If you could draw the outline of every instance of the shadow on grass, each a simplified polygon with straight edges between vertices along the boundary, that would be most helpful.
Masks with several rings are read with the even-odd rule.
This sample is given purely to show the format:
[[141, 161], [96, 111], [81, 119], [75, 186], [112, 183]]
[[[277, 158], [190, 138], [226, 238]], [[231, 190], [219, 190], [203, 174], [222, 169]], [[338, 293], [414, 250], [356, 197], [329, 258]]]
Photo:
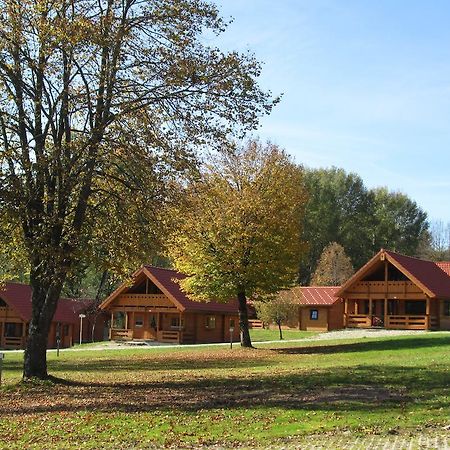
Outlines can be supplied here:
[[[199, 355], [173, 358], [169, 357], [165, 358], [153, 357], [151, 353], [147, 353], [135, 358], [134, 357], [128, 358], [122, 355], [118, 354], [116, 358], [112, 357], [101, 357], [101, 355], [87, 359], [78, 358], [76, 359], [53, 359], [48, 362], [49, 369], [52, 373], [71, 372], [100, 372], [143, 371], [175, 371], [198, 370], [244, 368], [267, 367], [278, 363], [272, 359], [261, 356], [256, 353], [250, 357], [236, 357], [231, 353], [224, 353], [223, 357], [203, 358]], [[23, 367], [23, 361], [17, 360], [5, 362], [5, 369], [11, 371], [21, 371]]]
[[250, 377], [227, 377], [186, 379], [182, 381], [90, 383], [56, 379], [51, 386], [46, 385], [22, 390], [18, 388], [13, 392], [5, 392], [0, 403], [0, 416], [18, 416], [26, 414], [87, 411], [114, 412], [153, 412], [159, 410], [169, 410], [194, 411], [220, 408], [229, 409], [241, 408], [252, 409], [267, 407], [333, 412], [402, 410], [409, 404], [420, 401], [420, 408], [441, 408], [448, 411], [450, 388], [446, 368], [440, 370], [435, 368], [367, 365], [351, 368], [331, 368], [327, 370], [288, 374], [266, 374]]
[[306, 346], [283, 348], [274, 349], [277, 353], [286, 354], [321, 354], [340, 353], [355, 352], [378, 351], [384, 351], [403, 350], [435, 347], [446, 346], [450, 346], [450, 335], [439, 337], [419, 337], [403, 339], [385, 339], [377, 341], [338, 344], [330, 345], [322, 345]]

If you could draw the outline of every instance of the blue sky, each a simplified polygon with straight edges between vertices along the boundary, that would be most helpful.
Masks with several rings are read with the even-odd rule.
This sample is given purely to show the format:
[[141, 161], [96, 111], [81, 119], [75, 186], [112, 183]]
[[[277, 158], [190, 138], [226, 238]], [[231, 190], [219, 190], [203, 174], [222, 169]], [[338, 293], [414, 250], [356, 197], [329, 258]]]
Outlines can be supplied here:
[[265, 64], [260, 85], [276, 94], [283, 93], [283, 99], [270, 116], [263, 119], [258, 135], [284, 147], [298, 162], [310, 167], [326, 167], [334, 165], [358, 173], [369, 187], [382, 186], [406, 193], [428, 212], [430, 219], [450, 221], [450, 2], [435, 0], [431, 2], [395, 0], [221, 0], [216, 2], [224, 17], [233, 17], [234, 21], [217, 43], [228, 49], [250, 50]]

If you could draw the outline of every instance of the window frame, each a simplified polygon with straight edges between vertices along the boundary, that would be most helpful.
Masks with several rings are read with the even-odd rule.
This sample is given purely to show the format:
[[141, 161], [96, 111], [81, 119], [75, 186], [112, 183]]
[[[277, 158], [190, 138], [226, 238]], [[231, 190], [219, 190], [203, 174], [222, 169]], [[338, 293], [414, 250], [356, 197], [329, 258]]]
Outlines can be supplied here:
[[314, 320], [315, 321], [319, 320], [319, 311], [316, 307], [315, 309], [310, 309], [310, 320]]
[[212, 315], [208, 315], [205, 319], [205, 328], [208, 329], [213, 330], [211, 329], [216, 329], [216, 316]]

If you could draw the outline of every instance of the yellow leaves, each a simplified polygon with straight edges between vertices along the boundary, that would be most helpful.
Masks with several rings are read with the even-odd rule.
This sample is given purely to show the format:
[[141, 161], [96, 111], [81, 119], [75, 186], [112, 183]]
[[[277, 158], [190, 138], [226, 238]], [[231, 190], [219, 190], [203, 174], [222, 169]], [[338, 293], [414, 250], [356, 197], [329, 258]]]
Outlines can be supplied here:
[[272, 144], [263, 145], [258, 142], [252, 142], [235, 153], [227, 153], [213, 158], [205, 168], [201, 180], [191, 183], [185, 191], [183, 200], [173, 212], [178, 220], [169, 242], [169, 253], [178, 269], [193, 276], [182, 287], [195, 296], [227, 299], [236, 294], [238, 286], [244, 286], [248, 295], [258, 292], [273, 292], [291, 283], [295, 274], [303, 247], [300, 237], [303, 209], [306, 199], [302, 181], [302, 170], [292, 162], [284, 152]]

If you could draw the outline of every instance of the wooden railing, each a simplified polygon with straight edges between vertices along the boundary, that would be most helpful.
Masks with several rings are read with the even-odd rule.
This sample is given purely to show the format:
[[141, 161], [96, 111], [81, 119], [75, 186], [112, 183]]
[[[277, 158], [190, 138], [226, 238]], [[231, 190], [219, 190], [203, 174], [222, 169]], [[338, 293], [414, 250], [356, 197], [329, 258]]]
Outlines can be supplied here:
[[133, 330], [131, 329], [110, 329], [110, 339], [113, 340], [121, 341], [132, 340], [133, 338]]
[[264, 325], [262, 321], [260, 320], [254, 319], [250, 319], [248, 320], [249, 326], [249, 328], [256, 329], [260, 329], [264, 328]]
[[386, 318], [386, 328], [409, 329], [419, 329], [417, 330], [429, 329], [431, 325], [436, 318], [425, 315], [388, 315]]
[[[437, 318], [433, 316], [421, 315], [386, 315], [384, 322], [384, 327], [392, 329], [412, 329], [423, 330], [435, 327], [437, 326]], [[353, 315], [349, 314], [348, 319], [347, 326], [354, 328], [369, 328], [377, 325], [373, 320], [375, 316], [373, 316], [372, 321], [369, 315]], [[383, 316], [377, 316], [381, 320]]]
[[348, 317], [347, 321], [347, 325], [348, 327], [357, 328], [370, 328], [372, 325], [370, 316], [366, 315], [359, 315], [349, 314]]
[[129, 306], [140, 307], [138, 306], [149, 307], [175, 309], [174, 304], [163, 294], [121, 294], [115, 302], [115, 306]]
[[179, 331], [158, 331], [157, 336], [157, 340], [161, 342], [174, 343], [180, 343], [181, 332]]
[[6, 349], [20, 349], [24, 347], [24, 339], [26, 338], [20, 337], [3, 337], [2, 347]]

